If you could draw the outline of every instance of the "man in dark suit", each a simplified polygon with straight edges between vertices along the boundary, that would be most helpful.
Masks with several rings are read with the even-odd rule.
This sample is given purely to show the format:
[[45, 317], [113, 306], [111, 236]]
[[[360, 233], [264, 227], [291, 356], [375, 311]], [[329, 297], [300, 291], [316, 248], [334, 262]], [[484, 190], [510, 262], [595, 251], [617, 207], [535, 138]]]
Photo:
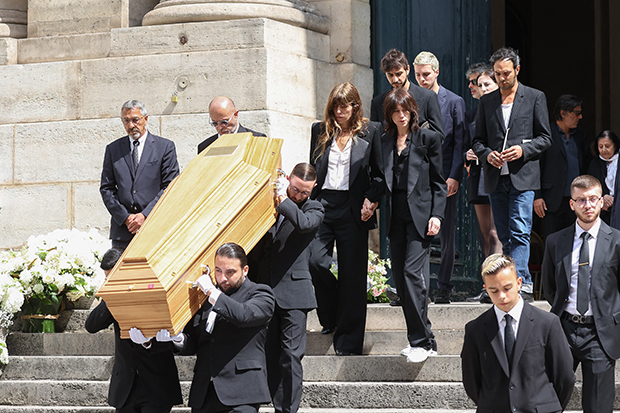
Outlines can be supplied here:
[[541, 189], [535, 193], [534, 211], [543, 221], [543, 228], [545, 237], [575, 223], [575, 215], [569, 206], [571, 182], [578, 176], [586, 173], [592, 154], [584, 132], [576, 128], [582, 117], [582, 101], [573, 95], [561, 95], [556, 102], [553, 112], [555, 120], [551, 125], [552, 145], [540, 155]]
[[[110, 324], [114, 324], [115, 348], [114, 364], [110, 382], [108, 401], [110, 405], [116, 407], [116, 413], [169, 413], [173, 405], [183, 403], [179, 381], [177, 367], [175, 363], [172, 344], [155, 342], [147, 339], [141, 340], [135, 338], [143, 335], [134, 329], [130, 330], [131, 339], [121, 339], [119, 326], [107, 307], [106, 302], [102, 301], [89, 315], [85, 324], [86, 330], [92, 333], [108, 328]], [[122, 254], [122, 250], [113, 248], [105, 253], [102, 259], [101, 266], [107, 276]]]
[[[231, 243], [221, 245], [216, 252], [214, 270], [217, 289], [208, 272], [197, 280], [197, 285], [209, 298], [185, 328], [180, 343], [175, 343], [178, 353], [184, 355], [197, 354], [192, 384], [188, 403], [193, 413], [230, 412], [257, 412], [260, 404], [270, 402], [266, 368], [265, 347], [267, 328], [274, 311], [275, 297], [270, 286], [255, 283], [246, 278], [249, 270], [246, 253], [239, 245]], [[158, 334], [157, 340], [170, 340], [169, 336]]]
[[441, 111], [444, 129], [444, 137], [442, 147], [443, 173], [447, 186], [447, 198], [440, 236], [441, 252], [441, 263], [437, 274], [438, 288], [435, 304], [450, 304], [450, 295], [455, 286], [451, 282], [455, 259], [455, 226], [458, 195], [464, 163], [463, 156], [463, 145], [466, 133], [465, 120], [465, 102], [462, 98], [439, 84], [437, 80], [439, 75], [439, 62], [435, 55], [429, 52], [422, 52], [416, 56], [413, 63], [416, 80], [420, 86], [437, 94]]
[[484, 166], [485, 192], [489, 194], [494, 219], [498, 235], [503, 247], [503, 253], [514, 258], [519, 276], [523, 279], [521, 294], [528, 301], [534, 300], [532, 280], [529, 270], [530, 240], [534, 195], [534, 191], [540, 189], [539, 155], [551, 145], [551, 140], [546, 98], [543, 92], [524, 86], [516, 80], [521, 66], [519, 56], [513, 49], [504, 47], [498, 50], [490, 57], [499, 89], [481, 97], [477, 115], [473, 145], [475, 153]]
[[[419, 86], [412, 84], [408, 78], [410, 67], [406, 55], [402, 52], [396, 49], [392, 49], [383, 56], [381, 63], [381, 68], [392, 88], [404, 87], [412, 94], [418, 106], [418, 124], [422, 127], [430, 129], [444, 134], [444, 126], [442, 122], [442, 116], [438, 100], [436, 94]], [[370, 121], [384, 122], [383, 103], [389, 90], [374, 98], [371, 103], [371, 112]]]
[[297, 413], [301, 399], [303, 374], [301, 361], [305, 353], [307, 312], [317, 306], [309, 267], [310, 245], [323, 219], [324, 209], [320, 202], [308, 198], [316, 183], [316, 170], [306, 162], [296, 165], [288, 178], [288, 187], [281, 190], [276, 199], [278, 217], [275, 223], [251, 252], [250, 257], [258, 260], [258, 275], [253, 274], [253, 266], [250, 275], [253, 279], [256, 275], [259, 282], [272, 286], [276, 299], [275, 312], [268, 329], [267, 340], [267, 369], [270, 393], [276, 413]]
[[599, 218], [603, 204], [601, 182], [589, 175], [582, 175], [572, 181], [570, 206], [577, 216], [576, 224], [547, 237], [542, 267], [542, 273], [545, 297], [552, 306], [551, 311], [559, 316], [571, 349], [575, 368], [581, 363], [583, 379], [582, 392], [582, 406], [585, 413], [609, 413], [613, 411], [615, 387], [615, 362], [620, 356], [620, 235], [620, 231], [610, 227]]
[[113, 247], [126, 248], [169, 184], [179, 173], [179, 169], [174, 142], [147, 132], [148, 114], [143, 104], [135, 99], [123, 103], [121, 111], [123, 123], [128, 135], [107, 145], [105, 153], [101, 177], [100, 192], [104, 203], [111, 215], [110, 236]]
[[210, 145], [223, 134], [251, 133], [255, 136], [266, 136], [265, 134], [248, 129], [239, 124], [238, 119], [238, 111], [230, 98], [223, 96], [214, 98], [210, 103], [209, 108], [210, 124], [217, 129], [217, 133], [209, 137], [198, 145], [198, 153], [200, 153]]
[[569, 402], [575, 380], [570, 357], [570, 350], [558, 317], [524, 302], [518, 293], [523, 281], [517, 274], [514, 259], [501, 254], [493, 254], [487, 258], [483, 264], [482, 277], [486, 288], [493, 302], [493, 307], [466, 325], [464, 341], [461, 355], [463, 384], [468, 395], [476, 404], [478, 412], [561, 412]]

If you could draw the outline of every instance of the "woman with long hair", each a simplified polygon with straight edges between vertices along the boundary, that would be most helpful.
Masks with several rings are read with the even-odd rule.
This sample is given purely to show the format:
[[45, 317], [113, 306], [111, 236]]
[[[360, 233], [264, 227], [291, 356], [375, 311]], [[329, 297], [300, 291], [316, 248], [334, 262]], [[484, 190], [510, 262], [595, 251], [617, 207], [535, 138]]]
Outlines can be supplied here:
[[[366, 297], [368, 242], [368, 231], [377, 226], [374, 212], [384, 192], [384, 179], [381, 161], [380, 134], [381, 125], [363, 117], [362, 103], [358, 91], [350, 82], [337, 85], [331, 92], [325, 110], [323, 121], [312, 126], [310, 159], [317, 172], [317, 184], [312, 193], [311, 197], [320, 201], [325, 209], [324, 220], [313, 242], [310, 266], [318, 306], [317, 313], [325, 335], [334, 332], [334, 349], [337, 355], [362, 354], [366, 315]], [[337, 278], [330, 272], [335, 242], [337, 250]]]
[[437, 347], [427, 312], [430, 277], [430, 246], [432, 239], [440, 230], [447, 196], [447, 186], [442, 171], [442, 135], [436, 132], [420, 128], [418, 124], [418, 107], [410, 93], [402, 88], [394, 88], [384, 100], [385, 133], [382, 137], [383, 164], [385, 169], [387, 233], [390, 241], [392, 272], [401, 301], [407, 327], [408, 346], [400, 352], [411, 362], [422, 362], [430, 355], [436, 355]]

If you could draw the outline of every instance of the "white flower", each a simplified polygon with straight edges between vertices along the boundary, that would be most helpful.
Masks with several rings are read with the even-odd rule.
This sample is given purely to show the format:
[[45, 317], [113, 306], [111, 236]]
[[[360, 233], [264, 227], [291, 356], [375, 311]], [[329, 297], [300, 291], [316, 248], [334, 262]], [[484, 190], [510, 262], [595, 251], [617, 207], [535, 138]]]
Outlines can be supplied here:
[[9, 357], [8, 350], [6, 344], [3, 340], [0, 340], [0, 364], [6, 365], [9, 361]]
[[33, 289], [34, 293], [39, 294], [43, 292], [44, 290], [44, 286], [41, 284], [38, 284], [34, 285], [32, 289]]

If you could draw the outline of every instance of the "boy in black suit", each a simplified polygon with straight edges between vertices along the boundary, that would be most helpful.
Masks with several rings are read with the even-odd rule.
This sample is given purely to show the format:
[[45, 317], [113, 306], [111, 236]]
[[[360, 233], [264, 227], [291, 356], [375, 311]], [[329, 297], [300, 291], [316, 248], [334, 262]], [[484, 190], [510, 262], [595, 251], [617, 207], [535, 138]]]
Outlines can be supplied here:
[[466, 325], [464, 342], [461, 355], [462, 363], [463, 384], [468, 395], [478, 406], [478, 411], [561, 412], [566, 406], [572, 393], [575, 377], [572, 368], [572, 356], [558, 317], [528, 304], [518, 295], [523, 281], [518, 277], [514, 260], [510, 257], [500, 254], [493, 254], [487, 258], [483, 264], [482, 277], [487, 291], [495, 305], [479, 317]]

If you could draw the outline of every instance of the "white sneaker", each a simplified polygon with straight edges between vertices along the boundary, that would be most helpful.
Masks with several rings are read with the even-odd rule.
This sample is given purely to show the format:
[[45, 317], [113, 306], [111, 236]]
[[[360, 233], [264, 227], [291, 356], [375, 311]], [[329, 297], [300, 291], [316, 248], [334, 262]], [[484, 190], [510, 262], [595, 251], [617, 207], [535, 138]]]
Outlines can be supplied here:
[[404, 356], [408, 356], [412, 349], [412, 348], [408, 343], [407, 347], [402, 350], [401, 349], [400, 355]]
[[430, 356], [436, 356], [437, 352], [433, 350], [429, 349], [429, 350], [419, 347], [415, 347], [410, 350], [407, 356], [407, 362], [411, 362], [416, 363], [424, 362]]

